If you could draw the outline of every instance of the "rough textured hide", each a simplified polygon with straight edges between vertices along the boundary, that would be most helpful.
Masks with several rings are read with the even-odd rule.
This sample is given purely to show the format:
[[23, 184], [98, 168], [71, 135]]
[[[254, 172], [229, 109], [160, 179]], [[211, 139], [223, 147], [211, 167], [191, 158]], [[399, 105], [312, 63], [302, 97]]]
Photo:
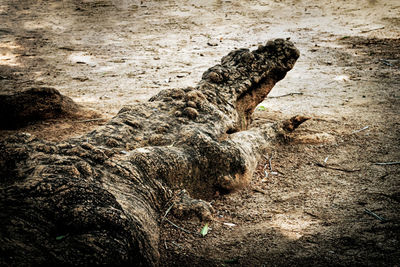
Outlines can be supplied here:
[[[207, 70], [199, 84], [193, 88], [163, 90], [147, 102], [125, 107], [105, 125], [84, 136], [61, 143], [52, 143], [39, 140], [28, 134], [20, 134], [0, 143], [0, 187], [1, 251], [1, 264], [22, 265], [50, 264], [85, 265], [99, 264], [120, 265], [131, 264], [147, 266], [158, 264], [159, 255], [158, 250], [160, 211], [172, 196], [171, 189], [184, 188], [195, 198], [210, 199], [216, 190], [230, 191], [245, 185], [249, 182], [263, 149], [269, 146], [289, 129], [291, 122], [271, 124], [256, 128], [248, 129], [251, 114], [272, 88], [293, 66], [300, 53], [290, 41], [280, 40], [271, 41], [252, 52], [246, 49], [233, 51], [223, 58], [220, 64]], [[186, 203], [194, 203], [197, 209], [207, 209], [207, 205], [197, 201], [191, 201], [186, 198]], [[204, 216], [210, 216], [204, 210], [198, 212]]]

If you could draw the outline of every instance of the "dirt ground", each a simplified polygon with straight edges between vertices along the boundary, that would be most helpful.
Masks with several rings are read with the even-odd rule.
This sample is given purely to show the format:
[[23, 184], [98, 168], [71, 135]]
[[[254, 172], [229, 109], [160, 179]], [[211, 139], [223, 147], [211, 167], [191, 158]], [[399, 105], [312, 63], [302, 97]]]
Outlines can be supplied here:
[[[252, 48], [273, 38], [290, 38], [300, 50], [301, 56], [293, 70], [272, 91], [255, 113], [254, 123], [280, 120], [299, 114], [312, 117], [310, 121], [304, 123], [289, 142], [271, 147], [248, 188], [226, 195], [217, 195], [211, 201], [215, 211], [215, 220], [209, 223], [209, 233], [203, 238], [199, 233], [205, 222], [168, 217], [175, 224], [194, 233], [190, 234], [164, 221], [160, 246], [163, 266], [281, 266], [285, 265], [348, 266], [400, 266], [400, 46], [400, 4], [397, 0], [317, 1], [285, 0], [279, 1], [241, 0], [164, 1], [92, 0], [74, 1], [0, 0], [0, 90], [5, 93], [41, 85], [54, 87], [84, 107], [87, 113], [81, 119], [49, 120], [19, 129], [55, 141], [82, 134], [95, 128], [117, 113], [123, 105], [144, 101], [162, 89], [194, 85], [206, 69], [218, 63], [220, 58], [235, 48]], [[10, 135], [15, 131], [1, 131], [0, 135]]]

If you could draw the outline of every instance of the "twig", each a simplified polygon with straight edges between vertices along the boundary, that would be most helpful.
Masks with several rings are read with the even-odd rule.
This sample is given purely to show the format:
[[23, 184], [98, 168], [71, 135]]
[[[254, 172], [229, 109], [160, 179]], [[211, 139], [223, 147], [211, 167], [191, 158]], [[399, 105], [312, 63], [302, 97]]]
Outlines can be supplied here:
[[292, 93], [286, 94], [278, 96], [270, 96], [267, 98], [279, 98], [288, 96], [299, 95], [303, 95], [303, 93], [299, 92], [294, 92]]
[[[271, 157], [268, 157], [268, 154], [265, 156], [264, 157], [267, 161], [263, 168], [264, 174], [264, 179], [263, 177], [262, 182], [265, 182], [268, 177], [269, 177], [269, 174], [274, 175], [282, 174], [283, 176], [283, 173], [279, 171], [273, 171], [272, 166], [273, 151], [271, 154]], [[269, 170], [267, 170], [267, 165], [269, 165]]]
[[173, 142], [169, 145], [167, 146], [169, 147], [173, 147], [174, 146], [176, 142], [175, 141]]
[[366, 211], [364, 212], [372, 216], [381, 221], [386, 221], [386, 219], [378, 215], [370, 210], [366, 208], [365, 209], [364, 211]]
[[386, 27], [384, 26], [380, 26], [382, 27], [378, 27], [370, 29], [362, 30], [361, 33], [365, 33], [377, 30], [383, 29]]
[[360, 132], [365, 130], [369, 128], [369, 126], [366, 126], [358, 130], [353, 131], [352, 134]]
[[269, 159], [269, 164], [270, 170], [272, 173], [272, 164], [273, 152], [271, 152], [271, 157]]
[[396, 165], [400, 164], [400, 162], [379, 162], [375, 163], [372, 164], [376, 165]]
[[[268, 178], [269, 174], [267, 170], [268, 161], [265, 165], [264, 165], [263, 169], [264, 173], [264, 175], [265, 177], [263, 178]], [[268, 153], [266, 157], [265, 155], [264, 157], [267, 161], [269, 160], [268, 155]]]
[[166, 211], [161, 221], [161, 222], [165, 219], [169, 212], [172, 208], [174, 205], [174, 203], [172, 203]]
[[393, 66], [389, 61], [382, 59], [378, 60], [380, 61], [384, 64], [388, 66], [393, 67]]
[[255, 192], [261, 193], [267, 195], [267, 194], [268, 193], [263, 190], [256, 188], [251, 189]]
[[264, 166], [263, 171], [264, 169], [265, 178], [268, 178], [269, 174], [269, 172], [265, 169], [267, 169], [267, 165], [269, 165], [269, 169], [272, 174], [272, 163], [273, 153], [271, 153], [271, 157], [268, 157], [268, 153], [266, 157], [265, 155], [264, 158], [268, 161]]
[[174, 245], [180, 247], [178, 248], [182, 248], [183, 247], [179, 244], [173, 241], [171, 243]]
[[81, 120], [74, 121], [72, 122], [81, 123], [90, 122], [94, 121], [107, 120], [103, 118], [97, 118], [95, 119]]
[[178, 192], [174, 192], [173, 196], [172, 196], [164, 206], [164, 207], [168, 207], [166, 206], [169, 205], [175, 198], [175, 197], [179, 196], [186, 191], [184, 190], [186, 189], [183, 189]]
[[318, 163], [319, 162], [315, 163], [316, 166], [325, 168], [335, 170], [346, 172], [356, 172], [362, 170], [360, 169], [353, 169], [355, 170], [349, 169], [340, 168], [336, 167], [328, 166], [324, 164]]
[[165, 220], [166, 221], [172, 225], [173, 226], [180, 230], [181, 230], [186, 233], [190, 234], [194, 234], [194, 232], [192, 232], [181, 227], [177, 225], [171, 221], [167, 218], [164, 218]]
[[306, 211], [304, 211], [304, 213], [314, 218], [320, 218], [318, 216], [310, 212]]

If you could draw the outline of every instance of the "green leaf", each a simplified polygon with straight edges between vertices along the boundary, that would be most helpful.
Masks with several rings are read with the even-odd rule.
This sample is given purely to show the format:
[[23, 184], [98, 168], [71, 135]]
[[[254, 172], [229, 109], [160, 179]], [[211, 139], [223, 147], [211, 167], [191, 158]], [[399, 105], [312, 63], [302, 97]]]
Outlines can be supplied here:
[[208, 230], [208, 223], [206, 223], [200, 232], [200, 233], [202, 236], [203, 238], [206, 234], [207, 236]]
[[259, 106], [258, 105], [257, 110], [261, 111], [265, 111], [266, 110], [265, 106], [261, 106], [263, 105]]
[[350, 38], [350, 36], [342, 36], [344, 37], [340, 38], [340, 40], [344, 40]]
[[67, 236], [64, 235], [60, 235], [62, 236], [58, 236], [57, 235], [56, 240], [61, 240], [65, 238]]

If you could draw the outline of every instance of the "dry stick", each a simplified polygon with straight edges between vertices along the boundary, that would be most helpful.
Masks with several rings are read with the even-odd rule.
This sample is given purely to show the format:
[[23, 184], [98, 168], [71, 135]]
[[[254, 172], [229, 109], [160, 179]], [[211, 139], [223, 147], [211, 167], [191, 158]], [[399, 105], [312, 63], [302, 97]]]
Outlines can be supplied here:
[[364, 211], [368, 214], [376, 218], [381, 221], [385, 221], [387, 220], [382, 217], [378, 215], [370, 210], [366, 208], [365, 209]]
[[306, 211], [304, 211], [304, 213], [314, 218], [320, 218], [318, 216], [310, 212]]
[[163, 221], [165, 219], [169, 212], [172, 208], [174, 205], [174, 203], [172, 203], [168, 209], [166, 211], [161, 221]]
[[171, 221], [167, 218], [165, 218], [165, 222], [166, 221], [172, 225], [172, 226], [176, 227], [176, 228], [181, 230], [189, 234], [195, 234], [195, 233], [185, 229], [177, 225]]
[[[165, 207], [170, 203], [171, 203], [176, 196], [180, 196], [185, 190], [186, 189], [184, 189], [180, 190], [177, 194], [176, 191], [173, 195], [169, 200], [164, 206]], [[172, 204], [167, 210], [163, 218], [166, 217], [166, 216], [174, 204]]]
[[272, 171], [272, 158], [274, 155], [274, 153], [271, 153], [271, 157], [268, 157], [268, 153], [266, 156], [263, 157], [267, 160], [268, 160], [267, 164], [266, 162], [264, 166], [264, 171], [267, 167], [268, 164], [269, 166], [269, 170]]
[[377, 30], [384, 29], [385, 27], [386, 26], [383, 26], [379, 27], [370, 29], [362, 30], [361, 33], [365, 33]]
[[173, 241], [171, 243], [174, 245], [180, 247], [178, 248], [182, 248], [183, 247], [179, 244]]
[[395, 165], [400, 164], [400, 162], [376, 162], [378, 163], [374, 163], [374, 165]]
[[270, 170], [272, 173], [272, 164], [273, 152], [271, 152], [271, 157], [269, 159], [269, 164]]
[[268, 172], [264, 170], [264, 179], [267, 179], [269, 175], [269, 173]]
[[272, 174], [272, 165], [273, 152], [271, 153], [271, 157], [268, 157], [268, 153], [267, 156], [264, 156], [265, 159], [269, 161], [264, 165], [264, 169], [262, 170], [264, 170], [265, 178], [268, 178], [269, 174], [269, 173], [270, 172], [266, 171], [267, 167], [268, 164], [269, 166], [270, 171]]
[[[269, 174], [267, 170], [266, 171], [268, 163], [268, 162], [264, 165], [263, 169], [264, 173], [264, 177], [265, 179], [269, 177]], [[268, 157], [268, 153], [266, 157], [265, 155], [264, 157], [267, 161], [269, 158]]]
[[393, 66], [389, 61], [382, 59], [378, 60], [380, 61], [384, 64], [388, 66], [393, 67]]
[[263, 190], [256, 188], [251, 189], [255, 192], [261, 193], [265, 195], [268, 195], [266, 194], [268, 193]]
[[329, 169], [341, 171], [346, 172], [356, 172], [362, 170], [360, 169], [355, 169], [355, 170], [340, 168], [336, 167], [328, 166], [324, 164], [319, 163], [315, 163], [315, 165], [321, 167]]
[[352, 134], [360, 132], [369, 128], [369, 126], [366, 126], [358, 130], [353, 131]]
[[81, 120], [79, 121], [80, 120], [74, 121], [72, 122], [82, 123], [94, 121], [107, 120], [103, 118], [98, 118], [96, 119]]
[[279, 98], [288, 96], [299, 95], [303, 95], [303, 93], [299, 92], [292, 92], [294, 93], [284, 94], [286, 95], [274, 96], [270, 96], [267, 98]]

